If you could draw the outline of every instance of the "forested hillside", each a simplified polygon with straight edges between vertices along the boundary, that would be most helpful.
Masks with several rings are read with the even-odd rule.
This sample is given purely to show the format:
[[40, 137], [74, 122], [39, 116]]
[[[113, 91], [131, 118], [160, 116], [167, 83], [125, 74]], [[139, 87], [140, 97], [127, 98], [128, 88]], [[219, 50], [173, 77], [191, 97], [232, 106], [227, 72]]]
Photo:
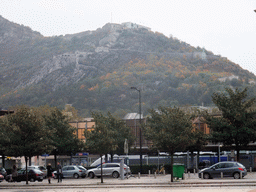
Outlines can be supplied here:
[[160, 33], [151, 31], [146, 28], [130, 28], [121, 24], [108, 24], [94, 31], [88, 31], [63, 36], [45, 37], [27, 27], [18, 25], [7, 20], [0, 16], [0, 99], [2, 108], [7, 108], [16, 105], [26, 104], [31, 106], [48, 105], [63, 108], [67, 103], [78, 109], [81, 116], [88, 117], [93, 110], [109, 111], [121, 117], [128, 112], [138, 112], [138, 93], [130, 88], [134, 86], [141, 90], [142, 98], [142, 110], [145, 115], [149, 108], [155, 108], [160, 105], [169, 106], [200, 105], [212, 106], [211, 96], [213, 92], [223, 91], [225, 87], [248, 87], [250, 97], [256, 96], [255, 87], [256, 77], [236, 64], [223, 57], [215, 55], [209, 50], [198, 47], [194, 47], [174, 37], [167, 37]]

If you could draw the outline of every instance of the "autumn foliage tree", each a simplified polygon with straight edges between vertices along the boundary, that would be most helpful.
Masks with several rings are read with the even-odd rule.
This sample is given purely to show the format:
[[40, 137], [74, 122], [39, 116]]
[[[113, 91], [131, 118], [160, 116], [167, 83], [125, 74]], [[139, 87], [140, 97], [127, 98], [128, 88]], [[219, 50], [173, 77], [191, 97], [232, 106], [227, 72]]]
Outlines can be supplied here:
[[48, 116], [44, 116], [45, 124], [46, 127], [49, 131], [50, 144], [52, 147], [52, 154], [54, 155], [55, 159], [55, 168], [56, 166], [57, 160], [56, 156], [59, 155], [71, 155], [72, 157], [72, 154], [78, 152], [82, 147], [83, 149], [83, 144], [77, 137], [74, 133], [75, 133], [75, 128], [70, 125], [68, 121], [68, 119], [59, 109], [55, 108], [53, 108]]
[[[7, 115], [3, 120], [1, 124], [1, 129], [4, 130], [6, 144], [9, 146], [6, 149], [6, 153], [10, 156], [20, 157], [25, 156], [26, 170], [27, 166], [28, 159], [34, 156], [40, 155], [44, 153], [49, 150], [50, 139], [46, 136], [49, 134], [48, 129], [44, 125], [44, 121], [38, 115], [34, 109], [26, 106], [21, 106], [16, 109], [15, 113]], [[26, 183], [28, 184], [28, 180]]]
[[[92, 152], [100, 154], [101, 160], [101, 165], [102, 163], [102, 155], [110, 153], [115, 151], [119, 151], [122, 150], [124, 145], [125, 139], [128, 139], [129, 142], [132, 142], [132, 138], [129, 128], [125, 126], [124, 122], [121, 120], [119, 120], [112, 116], [111, 113], [108, 113], [107, 116], [104, 115], [100, 112], [94, 112], [93, 111], [92, 116], [95, 122], [95, 127], [91, 130], [85, 130], [86, 144], [87, 149], [91, 152]], [[103, 179], [101, 176], [101, 182], [103, 183]], [[102, 169], [101, 171], [101, 175], [102, 175]]]
[[240, 151], [242, 147], [247, 146], [251, 142], [256, 140], [256, 111], [251, 108], [255, 102], [255, 98], [247, 99], [247, 88], [240, 90], [236, 88], [235, 90], [230, 88], [226, 88], [226, 92], [220, 93], [215, 93], [211, 96], [214, 103], [222, 113], [222, 116], [217, 118], [209, 115], [210, 114], [206, 115], [206, 122], [209, 126], [212, 132], [212, 140], [216, 142], [222, 142], [224, 145], [229, 146], [235, 145], [235, 149], [237, 152], [237, 161], [241, 160], [240, 159], [239, 151]]
[[[173, 156], [175, 152], [184, 150], [188, 146], [193, 142], [192, 133], [193, 130], [190, 116], [185, 114], [183, 111], [178, 108], [166, 107], [160, 107], [158, 111], [151, 109], [150, 111], [150, 115], [147, 119], [147, 123], [144, 127], [145, 137], [153, 142], [153, 147], [154, 147], [160, 150], [168, 151], [171, 156], [171, 173], [173, 172]], [[173, 174], [171, 174], [171, 181], [173, 182]]]

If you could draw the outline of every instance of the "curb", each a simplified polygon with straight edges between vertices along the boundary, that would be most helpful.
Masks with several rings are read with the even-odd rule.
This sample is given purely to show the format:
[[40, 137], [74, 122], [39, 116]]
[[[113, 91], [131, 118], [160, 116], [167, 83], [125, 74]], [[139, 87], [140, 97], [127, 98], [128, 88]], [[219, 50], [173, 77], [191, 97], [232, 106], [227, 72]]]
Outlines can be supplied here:
[[172, 182], [160, 183], [110, 183], [82, 184], [47, 184], [49, 183], [41, 184], [29, 184], [27, 185], [24, 183], [16, 185], [15, 184], [9, 185], [4, 184], [4, 185], [0, 184], [0, 189], [32, 189], [30, 188], [37, 189], [43, 189], [41, 188], [50, 189], [81, 188], [143, 188], [153, 188], [151, 187], [158, 188], [156, 187], [163, 188], [177, 188], [194, 187], [192, 188], [201, 187], [233, 187], [248, 186], [252, 186], [252, 187], [256, 186], [256, 182], [250, 181], [246, 182], [176, 182], [170, 183]]

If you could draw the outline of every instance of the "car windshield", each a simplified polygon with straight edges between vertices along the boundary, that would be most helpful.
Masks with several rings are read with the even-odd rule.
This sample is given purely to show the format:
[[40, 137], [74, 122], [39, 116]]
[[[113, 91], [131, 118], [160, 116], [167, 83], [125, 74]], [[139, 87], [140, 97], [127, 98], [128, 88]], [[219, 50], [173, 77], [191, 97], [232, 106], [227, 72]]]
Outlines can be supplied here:
[[86, 170], [84, 167], [80, 166], [77, 167], [81, 170]]
[[[102, 168], [105, 168], [106, 166], [106, 164], [104, 164], [103, 163]], [[101, 168], [101, 165], [100, 165], [96, 168]]]
[[237, 163], [238, 166], [240, 167], [244, 167], [241, 163]]
[[39, 174], [40, 173], [42, 172], [38, 169], [33, 169], [34, 172]]
[[18, 170], [19, 175], [20, 174], [24, 172], [26, 170], [22, 169], [20, 170]]
[[42, 166], [38, 167], [40, 170], [46, 170], [46, 168]]
[[5, 168], [1, 167], [0, 166], [0, 170], [6, 171], [5, 170]]

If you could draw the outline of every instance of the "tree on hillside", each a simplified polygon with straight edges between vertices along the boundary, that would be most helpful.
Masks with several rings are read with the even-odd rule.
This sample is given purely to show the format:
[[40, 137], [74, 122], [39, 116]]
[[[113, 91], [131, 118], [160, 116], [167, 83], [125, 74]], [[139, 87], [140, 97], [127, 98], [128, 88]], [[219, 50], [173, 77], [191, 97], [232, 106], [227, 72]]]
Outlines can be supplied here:
[[241, 91], [237, 89], [233, 90], [230, 88], [225, 88], [228, 95], [224, 93], [215, 93], [211, 96], [214, 103], [219, 109], [222, 113], [222, 117], [217, 118], [209, 115], [210, 114], [206, 115], [206, 122], [209, 126], [212, 132], [212, 140], [218, 142], [223, 142], [224, 145], [230, 146], [235, 145], [235, 149], [237, 152], [237, 161], [241, 160], [240, 159], [239, 150], [240, 152], [241, 147], [248, 145], [251, 142], [256, 140], [256, 110], [252, 110], [251, 108], [255, 102], [255, 98], [250, 99], [246, 99], [247, 95], [247, 87]]
[[[47, 138], [48, 133], [47, 129], [44, 127], [44, 123], [41, 118], [39, 118], [37, 113], [31, 108], [25, 106], [21, 106], [17, 108], [16, 113], [7, 115], [3, 125], [6, 131], [5, 130], [6, 141], [8, 145], [7, 154], [11, 156], [24, 156], [25, 158], [26, 168], [27, 170], [27, 163], [29, 158], [40, 155], [46, 152], [48, 148], [50, 141], [48, 137]], [[26, 183], [28, 184], [28, 180]]]
[[49, 115], [44, 116], [45, 121], [45, 125], [49, 131], [50, 132], [49, 136], [51, 140], [51, 145], [53, 146], [53, 150], [52, 152], [54, 156], [55, 160], [55, 168], [57, 165], [57, 155], [71, 155], [72, 157], [72, 154], [78, 152], [83, 147], [83, 143], [79, 140], [75, 134], [75, 128], [72, 127], [69, 123], [66, 117], [62, 113], [59, 109], [55, 108], [54, 108]]
[[[161, 150], [168, 151], [171, 156], [171, 173], [173, 173], [173, 156], [176, 151], [182, 151], [193, 142], [192, 135], [193, 130], [191, 121], [190, 116], [185, 114], [183, 111], [178, 108], [164, 107], [160, 107], [158, 111], [156, 111], [153, 109], [150, 110], [150, 117], [147, 118], [147, 124], [143, 128], [145, 133], [145, 137], [153, 142], [153, 147]], [[171, 180], [173, 183], [173, 174], [171, 174]]]

